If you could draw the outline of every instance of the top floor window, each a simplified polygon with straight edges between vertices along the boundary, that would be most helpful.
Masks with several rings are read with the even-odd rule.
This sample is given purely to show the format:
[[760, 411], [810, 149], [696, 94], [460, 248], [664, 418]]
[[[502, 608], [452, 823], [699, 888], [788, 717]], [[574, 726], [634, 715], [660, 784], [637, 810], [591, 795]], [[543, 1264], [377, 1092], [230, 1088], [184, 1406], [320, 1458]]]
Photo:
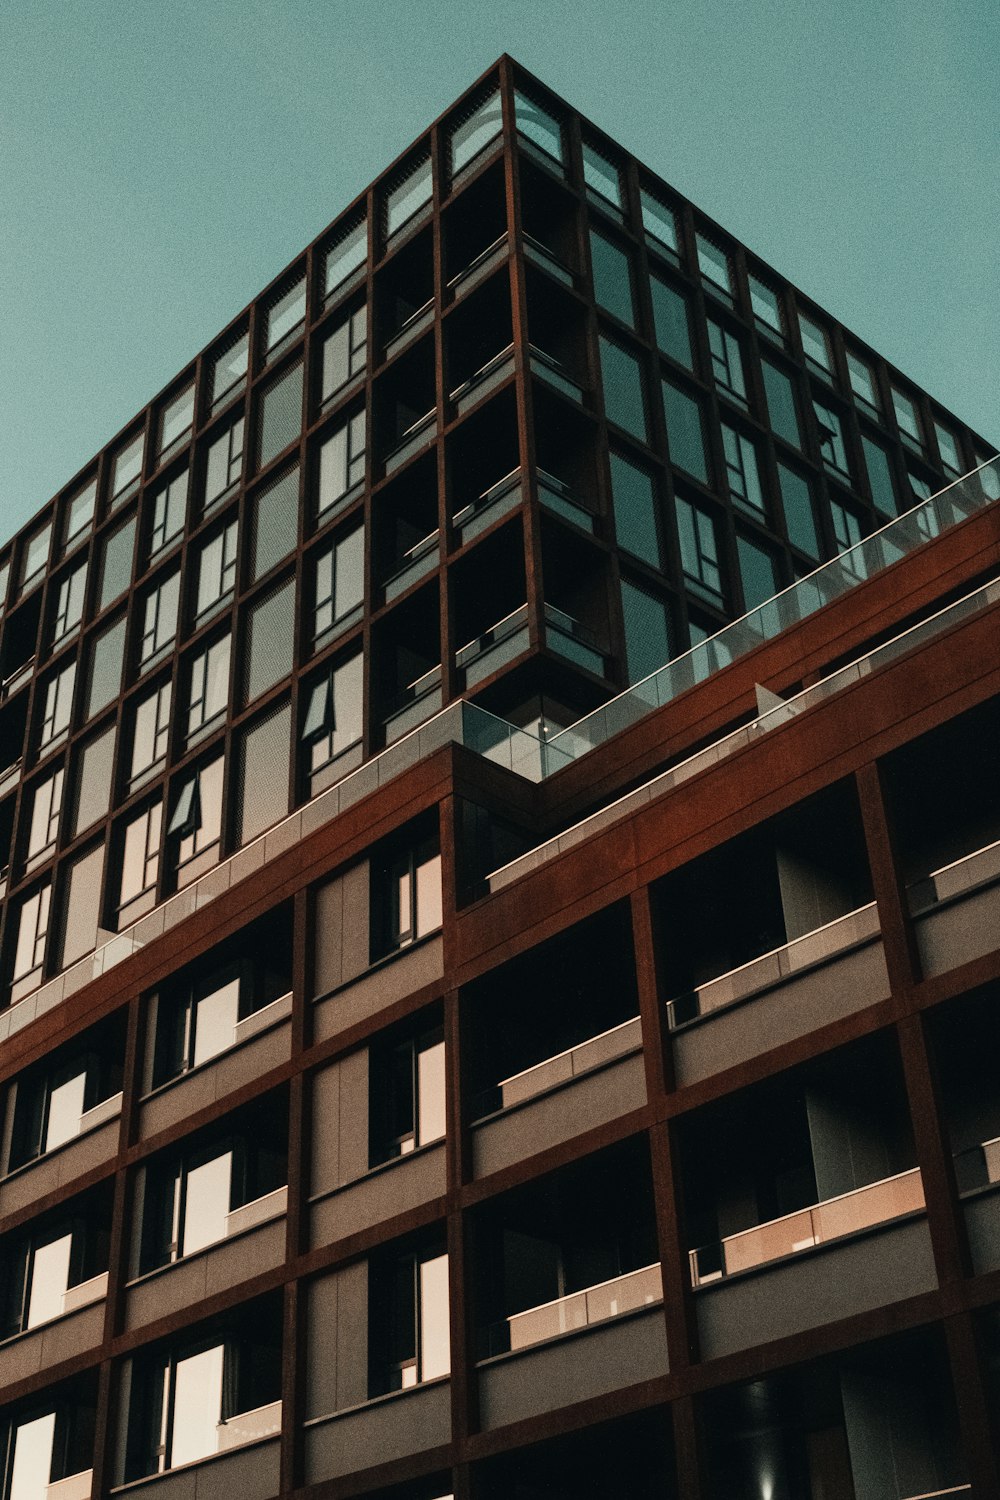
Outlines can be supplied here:
[[847, 358], [849, 380], [856, 402], [868, 411], [877, 415], [880, 413], [880, 404], [875, 376], [871, 366], [858, 355], [848, 349]]
[[48, 559], [51, 531], [51, 522], [47, 522], [31, 535], [23, 545], [20, 579], [20, 592], [25, 592], [42, 579]]
[[97, 483], [96, 476], [66, 501], [64, 509], [62, 539], [64, 548], [68, 548], [88, 533], [92, 525], [96, 506]]
[[211, 400], [213, 408], [232, 395], [244, 385], [248, 373], [249, 351], [249, 333], [244, 331], [218, 354], [212, 362], [210, 382]]
[[144, 434], [140, 431], [124, 443], [113, 456], [110, 486], [110, 509], [115, 509], [138, 489], [142, 465]]
[[431, 203], [433, 187], [431, 162], [429, 155], [405, 171], [386, 192], [384, 200], [384, 226], [386, 238], [390, 238]]
[[193, 427], [195, 388], [193, 382], [168, 402], [162, 410], [160, 415], [158, 439], [158, 454], [161, 462], [180, 447], [189, 437]]
[[805, 358], [811, 369], [828, 379], [832, 377], [834, 368], [828, 332], [811, 318], [799, 313], [799, 324]]
[[777, 336], [783, 343], [785, 339], [785, 329], [783, 311], [779, 295], [772, 287], [751, 272], [748, 279], [752, 309], [756, 326], [762, 331], [772, 336]]
[[564, 149], [561, 125], [551, 114], [518, 90], [515, 94], [515, 116], [518, 133], [528, 143], [539, 150], [550, 162], [554, 161], [562, 166], [564, 162]]
[[903, 442], [913, 450], [923, 453], [925, 444], [919, 411], [915, 400], [896, 387], [890, 387], [893, 407]]
[[265, 316], [266, 333], [265, 352], [270, 355], [292, 340], [304, 324], [306, 313], [306, 282], [304, 275], [274, 299], [268, 307]]
[[705, 286], [717, 294], [721, 294], [726, 301], [733, 302], [735, 297], [732, 269], [729, 254], [719, 245], [701, 233], [696, 238], [698, 261], [702, 281]]
[[441, 862], [437, 830], [421, 836], [392, 841], [381, 854], [373, 857], [371, 869], [372, 923], [371, 936], [373, 960], [395, 952], [440, 927], [442, 920]]
[[326, 253], [324, 284], [324, 296], [328, 298], [360, 279], [359, 274], [367, 262], [368, 248], [367, 221], [362, 219], [340, 233]]
[[640, 193], [642, 221], [647, 241], [652, 247], [661, 253], [667, 252], [673, 261], [679, 261], [680, 255], [677, 221], [674, 210], [644, 189]]
[[622, 190], [620, 174], [617, 166], [594, 147], [584, 141], [583, 146], [583, 159], [584, 179], [588, 195], [603, 205], [610, 204], [617, 210], [622, 209]]
[[467, 166], [502, 133], [502, 111], [500, 94], [495, 89], [452, 127], [449, 138], [451, 174], [453, 178]]
[[952, 474], [959, 475], [964, 472], [957, 436], [940, 422], [935, 421], [934, 428], [943, 467]]

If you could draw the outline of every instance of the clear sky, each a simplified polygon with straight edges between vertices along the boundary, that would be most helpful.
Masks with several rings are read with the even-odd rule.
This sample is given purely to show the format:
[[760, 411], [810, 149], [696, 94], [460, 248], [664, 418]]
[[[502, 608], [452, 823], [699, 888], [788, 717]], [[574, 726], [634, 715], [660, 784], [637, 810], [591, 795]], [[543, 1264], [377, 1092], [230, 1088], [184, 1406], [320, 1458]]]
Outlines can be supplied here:
[[990, 0], [551, 0], [58, 0], [2, 0], [0, 10], [0, 538], [16, 530], [481, 71], [507, 50], [992, 441], [1000, 443], [1000, 341], [996, 332], [1000, 155], [1000, 5]]

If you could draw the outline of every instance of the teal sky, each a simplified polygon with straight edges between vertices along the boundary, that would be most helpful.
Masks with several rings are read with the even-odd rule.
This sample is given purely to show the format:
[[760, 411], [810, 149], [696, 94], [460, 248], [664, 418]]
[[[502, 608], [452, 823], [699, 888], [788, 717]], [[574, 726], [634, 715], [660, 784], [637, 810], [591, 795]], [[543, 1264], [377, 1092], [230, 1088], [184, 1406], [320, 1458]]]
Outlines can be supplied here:
[[0, 537], [16, 530], [435, 116], [503, 51], [508, 51], [987, 437], [1000, 442], [1000, 341], [997, 337], [1000, 12], [995, 0], [837, 0], [467, 0], [465, 6], [433, 0], [5, 0], [0, 21]]

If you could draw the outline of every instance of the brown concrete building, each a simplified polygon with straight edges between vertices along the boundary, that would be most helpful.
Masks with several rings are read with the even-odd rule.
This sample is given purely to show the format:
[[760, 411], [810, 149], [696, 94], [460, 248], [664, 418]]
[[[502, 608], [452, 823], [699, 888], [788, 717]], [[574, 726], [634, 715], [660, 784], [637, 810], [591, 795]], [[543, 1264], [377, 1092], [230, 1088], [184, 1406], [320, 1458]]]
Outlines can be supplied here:
[[0, 839], [2, 847], [0, 1500], [225, 1500], [287, 1496], [481, 1500], [883, 1500], [1000, 1494], [1000, 789], [1000, 472], [986, 443], [509, 59], [502, 59], [0, 553]]

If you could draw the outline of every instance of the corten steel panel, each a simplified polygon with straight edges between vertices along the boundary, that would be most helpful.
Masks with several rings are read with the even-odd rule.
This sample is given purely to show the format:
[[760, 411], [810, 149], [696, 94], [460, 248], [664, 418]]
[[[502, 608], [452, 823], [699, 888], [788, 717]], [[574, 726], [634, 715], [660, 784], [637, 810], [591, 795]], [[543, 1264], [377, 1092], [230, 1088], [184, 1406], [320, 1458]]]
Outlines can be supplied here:
[[82, 1136], [77, 1138], [38, 1159], [0, 1182], [0, 1219], [22, 1209], [58, 1189], [65, 1188], [77, 1179], [112, 1160], [117, 1153], [120, 1133], [120, 1118], [115, 1118]]
[[942, 974], [959, 965], [995, 952], [1000, 946], [1000, 885], [995, 885], [948, 903], [917, 918], [914, 925], [920, 963], [923, 974], [929, 976]]
[[709, 1285], [698, 1292], [695, 1301], [702, 1359], [711, 1359], [775, 1340], [932, 1290], [937, 1284], [927, 1222], [922, 1217], [887, 1226], [874, 1232], [840, 1242], [834, 1242], [756, 1271]]
[[449, 1380], [445, 1379], [402, 1392], [309, 1424], [305, 1430], [305, 1481], [310, 1484], [358, 1471], [439, 1446], [450, 1441], [451, 1425]]
[[666, 1374], [669, 1366], [662, 1307], [658, 1303], [646, 1311], [599, 1324], [577, 1333], [488, 1361], [479, 1367], [479, 1395], [483, 1429], [498, 1428]]
[[445, 1150], [443, 1142], [428, 1147], [375, 1170], [370, 1174], [311, 1201], [309, 1213], [309, 1242], [311, 1246], [325, 1245], [358, 1233], [444, 1196], [446, 1189]]
[[647, 1103], [642, 1053], [636, 1053], [576, 1079], [472, 1127], [472, 1150], [475, 1176], [485, 1176], [510, 1166], [554, 1145], [643, 1107]]
[[146, 1140], [188, 1118], [285, 1064], [291, 1056], [291, 1024], [289, 1020], [204, 1064], [196, 1070], [161, 1088], [155, 1094], [140, 1102], [138, 1110], [140, 1139]]
[[128, 1331], [187, 1311], [203, 1300], [282, 1264], [285, 1257], [285, 1220], [283, 1216], [234, 1238], [206, 1248], [134, 1283], [126, 1289], [124, 1327]]
[[105, 1302], [103, 1298], [69, 1315], [39, 1326], [0, 1345], [0, 1387], [15, 1383], [99, 1346], [103, 1340]]
[[673, 1033], [671, 1038], [677, 1086], [694, 1083], [800, 1037], [808, 1036], [830, 1022], [889, 999], [890, 990], [881, 943], [876, 941], [845, 955], [834, 957], [824, 965], [805, 974], [763, 989], [716, 1012], [711, 1012]]
[[345, 987], [315, 1005], [313, 1011], [313, 1034], [317, 1041], [334, 1037], [363, 1021], [373, 1018], [399, 1001], [442, 978], [444, 974], [443, 939], [434, 937], [380, 964]]

